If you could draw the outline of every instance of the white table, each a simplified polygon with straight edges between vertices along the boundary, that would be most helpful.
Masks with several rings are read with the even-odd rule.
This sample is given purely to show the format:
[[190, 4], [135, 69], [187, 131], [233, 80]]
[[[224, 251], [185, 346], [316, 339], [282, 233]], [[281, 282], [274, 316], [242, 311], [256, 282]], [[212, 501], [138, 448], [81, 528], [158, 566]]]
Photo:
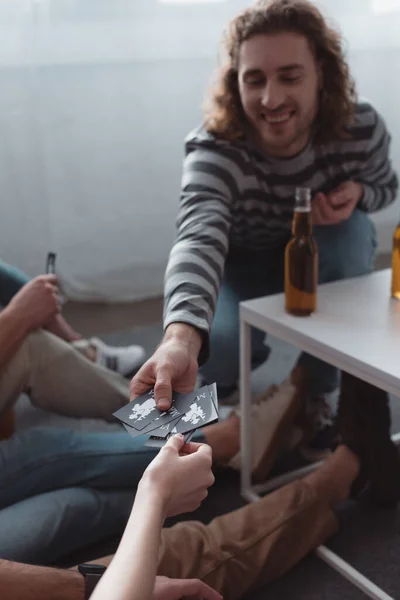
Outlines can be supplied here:
[[[248, 501], [257, 501], [260, 497], [259, 493], [278, 487], [314, 469], [314, 465], [274, 479], [263, 486], [253, 486], [251, 479], [251, 458], [252, 454], [250, 426], [251, 386], [251, 367], [250, 331], [252, 326], [291, 344], [394, 395], [400, 396], [400, 303], [390, 297], [391, 269], [365, 276], [319, 286], [317, 312], [305, 318], [291, 316], [284, 311], [284, 298], [283, 294], [246, 301], [240, 304], [240, 375], [242, 464], [241, 473], [241, 493]], [[316, 551], [319, 556], [374, 600], [394, 600], [344, 561], [325, 547], [321, 547]], [[393, 437], [399, 441], [400, 434]]]

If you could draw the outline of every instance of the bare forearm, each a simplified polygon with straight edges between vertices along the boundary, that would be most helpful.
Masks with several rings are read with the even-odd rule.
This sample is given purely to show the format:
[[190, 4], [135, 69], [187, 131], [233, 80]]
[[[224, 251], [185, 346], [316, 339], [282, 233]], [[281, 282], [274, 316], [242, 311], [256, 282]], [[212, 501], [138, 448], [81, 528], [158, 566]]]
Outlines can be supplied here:
[[187, 345], [191, 353], [197, 358], [199, 352], [202, 345], [202, 337], [200, 331], [194, 327], [190, 325], [185, 323], [177, 322], [169, 325], [166, 329], [164, 336], [164, 340], [168, 340], [173, 338], [178, 340], [184, 344]]
[[71, 327], [64, 318], [61, 314], [58, 314], [46, 328], [49, 331], [58, 337], [68, 342], [76, 341], [83, 337]]
[[84, 580], [81, 574], [75, 571], [70, 571], [30, 565], [0, 560], [0, 582], [1, 596], [2, 600], [34, 600], [45, 599], [70, 600], [84, 600]]
[[93, 594], [91, 600], [145, 600], [149, 600], [152, 596], [157, 569], [161, 528], [164, 520], [161, 501], [150, 491], [142, 494], [139, 487], [134, 506], [123, 536], [116, 554]]
[[11, 358], [18, 348], [29, 332], [29, 328], [27, 324], [10, 305], [0, 312], [0, 368]]

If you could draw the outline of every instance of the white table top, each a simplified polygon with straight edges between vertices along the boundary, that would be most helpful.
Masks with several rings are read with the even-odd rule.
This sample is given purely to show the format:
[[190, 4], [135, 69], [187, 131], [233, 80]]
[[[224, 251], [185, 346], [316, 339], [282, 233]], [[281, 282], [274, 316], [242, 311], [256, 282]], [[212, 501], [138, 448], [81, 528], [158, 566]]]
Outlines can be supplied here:
[[240, 315], [246, 322], [361, 378], [393, 394], [400, 396], [400, 301], [390, 298], [391, 270], [387, 269], [365, 276], [322, 285], [318, 289], [318, 304], [317, 311], [309, 317], [295, 317], [284, 312], [284, 294], [275, 295], [242, 302], [240, 306]]

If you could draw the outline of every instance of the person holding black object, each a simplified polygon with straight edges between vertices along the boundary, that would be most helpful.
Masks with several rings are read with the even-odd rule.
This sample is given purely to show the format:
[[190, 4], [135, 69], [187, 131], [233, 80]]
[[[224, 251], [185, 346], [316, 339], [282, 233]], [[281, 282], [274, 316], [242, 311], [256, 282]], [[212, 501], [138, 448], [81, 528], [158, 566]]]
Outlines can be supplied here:
[[[139, 345], [135, 345], [116, 347], [109, 346], [97, 337], [86, 339], [68, 323], [61, 313], [62, 309], [56, 271], [56, 253], [49, 251], [46, 263], [46, 274], [37, 277], [32, 280], [20, 270], [0, 260], [0, 305], [5, 307], [16, 294], [31, 282], [35, 284], [26, 288], [26, 297], [29, 302], [29, 309], [31, 313], [39, 312], [39, 288], [46, 287], [56, 295], [57, 303], [57, 310], [50, 316], [46, 322], [40, 322], [39, 326], [52, 333], [66, 342], [73, 344], [74, 348], [80, 351], [90, 360], [103, 367], [119, 373], [125, 377], [133, 375], [143, 363], [145, 358], [145, 349]], [[33, 294], [33, 289], [37, 289], [37, 294]]]

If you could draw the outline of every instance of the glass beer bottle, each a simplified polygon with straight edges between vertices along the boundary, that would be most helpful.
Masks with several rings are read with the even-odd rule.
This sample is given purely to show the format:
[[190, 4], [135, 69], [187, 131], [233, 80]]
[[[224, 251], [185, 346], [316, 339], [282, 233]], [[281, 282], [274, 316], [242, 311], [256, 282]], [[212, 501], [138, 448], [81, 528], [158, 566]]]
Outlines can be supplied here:
[[400, 222], [395, 230], [393, 237], [392, 262], [392, 271], [391, 294], [393, 298], [400, 300]]
[[308, 316], [316, 310], [317, 298], [318, 268], [318, 249], [312, 234], [311, 205], [311, 190], [307, 188], [297, 188], [292, 229], [292, 237], [285, 249], [285, 308], [287, 312], [297, 316]]

